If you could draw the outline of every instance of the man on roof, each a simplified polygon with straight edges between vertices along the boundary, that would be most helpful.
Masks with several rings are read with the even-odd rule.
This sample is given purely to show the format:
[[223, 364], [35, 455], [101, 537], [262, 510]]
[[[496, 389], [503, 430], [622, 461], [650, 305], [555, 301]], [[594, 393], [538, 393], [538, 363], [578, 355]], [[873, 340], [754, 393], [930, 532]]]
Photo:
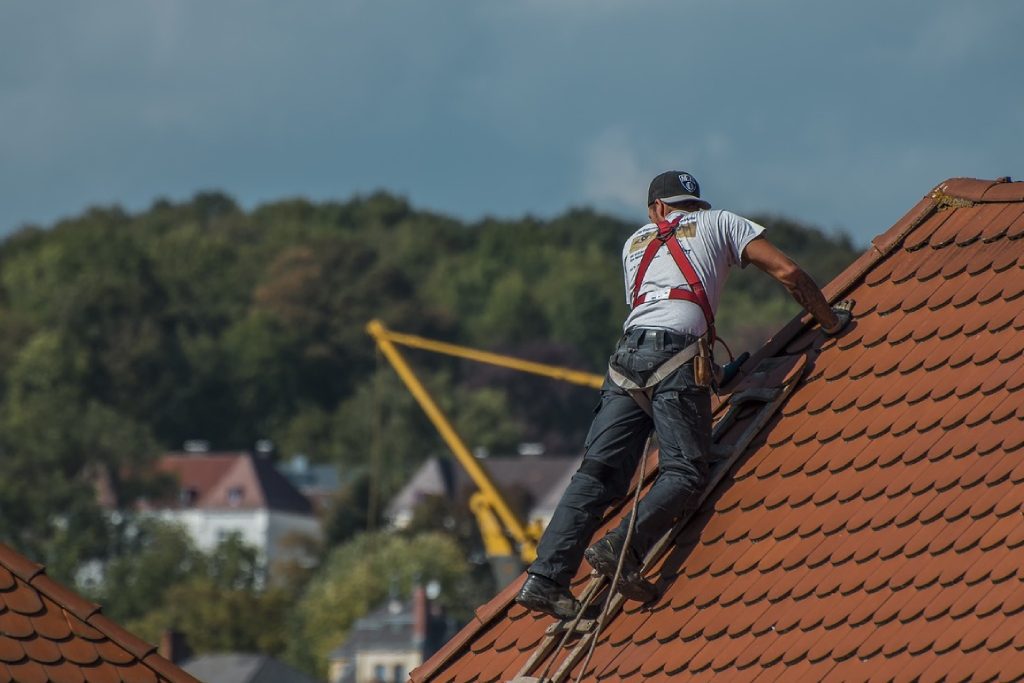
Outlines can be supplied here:
[[[679, 519], [695, 509], [708, 475], [712, 430], [710, 388], [723, 373], [710, 359], [715, 339], [714, 316], [729, 269], [752, 263], [782, 284], [828, 335], [837, 335], [851, 319], [850, 301], [830, 306], [819, 288], [805, 271], [764, 237], [765, 228], [730, 211], [714, 210], [701, 196], [698, 181], [686, 171], [668, 171], [653, 178], [647, 201], [649, 221], [625, 242], [622, 257], [628, 313], [623, 334], [610, 358], [600, 402], [587, 437], [583, 462], [573, 477], [539, 543], [537, 558], [515, 600], [529, 609], [570, 620], [581, 607], [568, 588], [583, 557], [600, 574], [613, 579], [621, 553], [625, 555], [618, 588], [625, 597], [646, 602], [656, 597], [653, 586], [642, 577], [642, 561], [648, 551]], [[653, 429], [659, 445], [658, 475], [638, 506], [630, 545], [626, 548], [630, 517], [590, 547], [584, 547], [602, 521], [606, 507], [626, 494], [648, 436]]]

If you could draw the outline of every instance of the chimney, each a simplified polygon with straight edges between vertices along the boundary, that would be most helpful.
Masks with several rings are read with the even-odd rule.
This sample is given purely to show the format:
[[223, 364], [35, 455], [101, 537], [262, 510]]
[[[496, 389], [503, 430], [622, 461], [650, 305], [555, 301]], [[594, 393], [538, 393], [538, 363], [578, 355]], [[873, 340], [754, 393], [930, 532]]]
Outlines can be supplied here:
[[179, 664], [189, 658], [192, 654], [188, 645], [185, 634], [174, 629], [166, 629], [161, 636], [158, 652], [161, 656], [175, 664]]
[[428, 600], [425, 588], [421, 584], [416, 584], [413, 590], [413, 642], [417, 647], [422, 649], [426, 643], [428, 620]]

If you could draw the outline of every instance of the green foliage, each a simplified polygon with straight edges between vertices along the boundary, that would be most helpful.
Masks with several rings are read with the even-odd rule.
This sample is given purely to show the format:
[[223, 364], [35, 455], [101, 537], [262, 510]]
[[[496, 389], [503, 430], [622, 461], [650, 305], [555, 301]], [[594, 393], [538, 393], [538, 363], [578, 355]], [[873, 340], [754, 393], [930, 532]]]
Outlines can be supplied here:
[[126, 622], [127, 629], [150, 642], [158, 642], [160, 636], [169, 625], [185, 635], [190, 648], [195, 654], [233, 652], [259, 652], [271, 655], [280, 655], [286, 646], [287, 634], [279, 625], [284, 622], [291, 604], [291, 595], [280, 589], [273, 589], [263, 592], [223, 587], [211, 578], [197, 577], [170, 587], [165, 594], [166, 603], [164, 607], [149, 613], [141, 619]]
[[482, 596], [472, 593], [468, 566], [458, 545], [448, 536], [438, 533], [423, 533], [410, 537], [388, 533], [362, 534], [338, 547], [330, 554], [296, 606], [288, 649], [288, 658], [303, 669], [323, 671], [328, 653], [341, 643], [355, 620], [377, 606], [391, 594], [409, 597], [414, 584], [437, 580], [441, 587], [440, 603], [454, 613], [465, 617], [467, 606], [478, 604]]
[[182, 528], [150, 519], [126, 528], [116, 555], [105, 566], [102, 582], [93, 595], [102, 602], [106, 614], [151, 642], [157, 642], [165, 629], [174, 628], [185, 635], [191, 649], [198, 654], [209, 652], [252, 651], [279, 654], [285, 647], [285, 631], [267, 626], [284, 622], [294, 596], [281, 586], [263, 590], [263, 577], [255, 549], [241, 541], [239, 535], [230, 535], [208, 554], [197, 550]]
[[[372, 344], [362, 329], [370, 317], [381, 317], [394, 328], [526, 356], [546, 356], [566, 365], [600, 372], [625, 314], [618, 256], [621, 242], [636, 226], [580, 208], [550, 220], [487, 220], [468, 226], [446, 217], [414, 210], [402, 199], [380, 192], [344, 203], [276, 202], [246, 213], [223, 193], [205, 192], [182, 204], [162, 200], [136, 216], [114, 208], [97, 208], [46, 231], [25, 230], [0, 244], [0, 360], [7, 361], [0, 376], [5, 400], [19, 359], [39, 335], [56, 340], [71, 391], [111, 410], [149, 433], [161, 447], [175, 447], [187, 438], [206, 438], [217, 448], [246, 448], [264, 436], [318, 458], [347, 464], [366, 459], [369, 417], [352, 403], [366, 401], [364, 388], [375, 374]], [[720, 332], [741, 347], [756, 344], [796, 310], [784, 292], [756, 272], [735, 274], [721, 312]], [[470, 435], [477, 443], [505, 447], [514, 436], [552, 443], [578, 441], [589, 417], [575, 396], [535, 407], [528, 401], [507, 402], [508, 424]], [[772, 238], [823, 283], [854, 255], [847, 237], [832, 237], [785, 219], [762, 216]], [[435, 357], [415, 360], [427, 383], [468, 381], [463, 364]], [[411, 429], [414, 442], [430, 432], [413, 425], [418, 407], [389, 398], [391, 418], [380, 421], [384, 431]], [[532, 379], [509, 374], [497, 390], [519, 398]], [[482, 408], [466, 405], [468, 415]], [[493, 396], [478, 401], [495, 405]]]
[[[252, 569], [241, 549], [220, 564], [189, 548], [172, 531], [147, 529], [132, 541], [110, 527], [95, 502], [94, 479], [102, 473], [118, 484], [121, 505], [129, 508], [151, 483], [137, 478], [156, 454], [192, 438], [208, 439], [215, 449], [249, 449], [258, 438], [271, 438], [286, 456], [296, 452], [343, 467], [349, 486], [330, 516], [327, 538], [335, 544], [378, 522], [379, 510], [425, 458], [448, 450], [389, 366], [378, 361], [363, 325], [376, 316], [397, 330], [600, 373], [626, 314], [619, 257], [622, 242], [637, 226], [580, 208], [551, 219], [485, 220], [472, 225], [411, 208], [406, 201], [382, 192], [342, 202], [280, 201], [246, 212], [223, 193], [205, 192], [184, 203], [161, 200], [135, 216], [115, 207], [95, 208], [46, 230], [27, 229], [0, 242], [0, 463], [0, 538], [48, 566], [48, 572], [67, 581], [85, 561], [107, 558], [117, 587], [102, 594], [110, 615], [136, 625], [151, 637], [170, 622], [192, 632], [199, 648], [234, 643], [279, 652], [282, 641], [267, 642], [253, 624], [282, 623], [282, 605], [271, 591], [254, 598]], [[411, 351], [408, 359], [469, 444], [507, 453], [519, 441], [544, 442], [552, 452], [578, 451], [591, 415], [594, 392], [523, 374]], [[357, 537], [332, 555], [301, 604], [297, 642], [289, 645], [296, 659], [309, 661], [334, 645], [357, 614], [382, 597], [392, 575], [405, 588], [415, 574], [441, 576], [451, 597], [465, 564], [448, 540], [432, 536], [411, 538]], [[733, 276], [720, 309], [719, 330], [737, 352], [756, 346], [797, 311], [786, 292], [750, 268]], [[770, 237], [824, 284], [855, 256], [850, 242], [781, 218], [761, 217]]]
[[140, 618], [155, 607], [165, 603], [166, 593], [171, 587], [205, 573], [206, 557], [193, 545], [184, 528], [148, 518], [121, 531], [121, 543], [115, 554], [105, 565], [102, 584], [94, 591], [94, 597], [102, 604], [107, 615], [120, 623]]

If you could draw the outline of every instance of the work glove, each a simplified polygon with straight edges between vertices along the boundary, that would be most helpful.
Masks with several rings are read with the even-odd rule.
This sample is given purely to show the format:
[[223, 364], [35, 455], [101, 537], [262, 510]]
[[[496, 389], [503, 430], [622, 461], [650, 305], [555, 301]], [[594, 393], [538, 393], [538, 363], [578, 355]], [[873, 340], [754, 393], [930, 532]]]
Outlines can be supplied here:
[[844, 300], [833, 306], [832, 310], [837, 319], [837, 323], [833, 327], [826, 329], [823, 325], [822, 330], [828, 337], [834, 337], [840, 334], [852, 320], [852, 314], [853, 300]]

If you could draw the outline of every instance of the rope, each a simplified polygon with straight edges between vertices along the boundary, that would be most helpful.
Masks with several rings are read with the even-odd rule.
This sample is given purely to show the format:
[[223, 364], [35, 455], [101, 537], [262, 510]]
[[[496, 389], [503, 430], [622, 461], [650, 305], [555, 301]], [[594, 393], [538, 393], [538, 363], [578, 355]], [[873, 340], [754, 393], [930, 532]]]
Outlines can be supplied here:
[[636, 524], [637, 510], [646, 469], [646, 462], [651, 442], [651, 436], [649, 433], [644, 448], [640, 465], [640, 474], [635, 493], [625, 540], [618, 560], [615, 575], [609, 590], [584, 662], [578, 673], [575, 683], [580, 683], [588, 667], [594, 652], [612, 602], [615, 593], [615, 589], [620, 579], [626, 553], [629, 551]]
[[[580, 609], [574, 618], [566, 628], [565, 632], [558, 645], [553, 652], [557, 652], [563, 649], [569, 638], [574, 632], [584, 613], [589, 607], [598, 591], [593, 591], [583, 602]], [[551, 656], [539, 680], [539, 683], [545, 683], [556, 658], [555, 656]]]
[[369, 483], [367, 495], [367, 512], [366, 526], [368, 532], [373, 532], [376, 527], [376, 511], [379, 504], [380, 482], [380, 464], [382, 447], [383, 411], [381, 396], [381, 377], [382, 355], [378, 346], [375, 355], [375, 370], [371, 382], [371, 438], [370, 451], [371, 459], [369, 475]]
[[716, 336], [715, 341], [721, 343], [725, 348], [727, 352], [729, 357], [729, 361], [732, 362], [735, 360], [733, 353], [728, 345], [725, 340], [721, 338]]
[[[602, 610], [587, 659], [581, 674], [589, 662], [593, 652], [593, 645], [597, 640], [603, 625], [603, 621], [607, 613], [614, 588], [620, 578], [620, 574], [626, 550], [631, 542], [635, 524], [637, 507], [645, 473], [647, 456], [651, 442], [651, 436], [649, 433], [644, 448], [640, 465], [640, 475], [632, 507], [630, 522], [628, 526], [626, 539], [619, 560], [614, 580], [608, 593], [608, 597]], [[561, 651], [564, 647], [587, 609], [599, 592], [595, 589], [583, 602], [580, 609], [575, 618], [571, 621], [558, 645], [553, 652]], [[552, 656], [540, 677], [539, 683], [545, 683], [557, 657]], [[579, 678], [575, 683], [579, 683]]]

